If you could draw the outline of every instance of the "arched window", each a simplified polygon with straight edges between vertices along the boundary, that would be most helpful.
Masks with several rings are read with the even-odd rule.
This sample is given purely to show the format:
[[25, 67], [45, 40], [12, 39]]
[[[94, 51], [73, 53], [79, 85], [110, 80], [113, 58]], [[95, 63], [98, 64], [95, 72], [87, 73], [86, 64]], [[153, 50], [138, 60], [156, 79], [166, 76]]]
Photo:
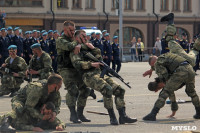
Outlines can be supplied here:
[[[188, 40], [190, 39], [190, 35], [188, 31], [180, 27], [176, 27], [176, 34], [179, 40], [183, 38], [181, 38], [182, 33], [186, 33], [187, 37], [187, 41]], [[163, 32], [162, 35], [163, 36], [166, 34]]]
[[[143, 40], [141, 41], [144, 42], [144, 38], [142, 33], [139, 29], [132, 27], [124, 27], [123, 30], [124, 37], [123, 38], [123, 50], [124, 54], [128, 54], [131, 52], [129, 51], [131, 46], [131, 41], [133, 37], [136, 37], [136, 41], [139, 37]], [[114, 36], [119, 36], [119, 30], [116, 30], [114, 34]]]

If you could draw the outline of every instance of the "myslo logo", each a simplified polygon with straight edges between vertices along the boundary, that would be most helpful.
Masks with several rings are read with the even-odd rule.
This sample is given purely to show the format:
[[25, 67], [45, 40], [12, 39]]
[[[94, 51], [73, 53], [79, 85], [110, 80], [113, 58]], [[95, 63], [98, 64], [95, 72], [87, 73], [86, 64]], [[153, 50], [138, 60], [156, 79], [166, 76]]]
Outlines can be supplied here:
[[193, 131], [197, 130], [197, 127], [195, 126], [172, 126], [172, 129], [170, 130], [177, 131]]

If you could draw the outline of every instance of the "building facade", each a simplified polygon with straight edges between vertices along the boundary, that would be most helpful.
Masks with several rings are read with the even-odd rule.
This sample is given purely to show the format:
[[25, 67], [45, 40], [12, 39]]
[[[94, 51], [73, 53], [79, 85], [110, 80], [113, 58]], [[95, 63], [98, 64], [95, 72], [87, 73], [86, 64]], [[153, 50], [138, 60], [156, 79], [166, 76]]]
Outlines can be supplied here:
[[[118, 9], [119, 7], [119, 0], [0, 0], [0, 9], [5, 10], [6, 14], [6, 26], [19, 26], [24, 30], [22, 31], [35, 29], [40, 30], [45, 29], [47, 30], [51, 29], [55, 30], [56, 28], [60, 33], [63, 27], [62, 25], [65, 20], [71, 20], [76, 23], [77, 29], [82, 26], [89, 27], [97, 26], [100, 30], [107, 29], [111, 36], [118, 35], [119, 23]], [[146, 52], [150, 52], [154, 44], [156, 37], [162, 37], [163, 31], [165, 30], [166, 24], [160, 23], [160, 18], [172, 11], [175, 15], [175, 23], [177, 28], [177, 32], [179, 36], [184, 32], [188, 34], [188, 39], [192, 38], [194, 35], [200, 32], [200, 0], [122, 0], [123, 16], [123, 40], [124, 54], [129, 53], [132, 37], [135, 36], [136, 38], [141, 37], [145, 45]]]

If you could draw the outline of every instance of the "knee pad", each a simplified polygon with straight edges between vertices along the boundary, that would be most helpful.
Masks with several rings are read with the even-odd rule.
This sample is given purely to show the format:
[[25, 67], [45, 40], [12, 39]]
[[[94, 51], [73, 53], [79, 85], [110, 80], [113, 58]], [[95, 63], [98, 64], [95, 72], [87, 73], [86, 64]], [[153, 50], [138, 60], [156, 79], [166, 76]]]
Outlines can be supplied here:
[[124, 97], [125, 91], [121, 86], [119, 86], [114, 90], [113, 94], [116, 96], [120, 96]]
[[91, 88], [87, 87], [85, 87], [85, 88], [80, 90], [79, 93], [80, 91], [79, 96], [80, 97], [84, 98], [82, 99], [87, 99], [87, 98], [90, 94]]
[[106, 85], [100, 90], [101, 94], [107, 98], [111, 98], [113, 93], [113, 90], [111, 86], [107, 85]]
[[68, 93], [72, 96], [77, 96], [79, 92], [78, 88], [76, 84], [72, 84], [68, 85], [66, 89], [67, 89]]
[[193, 89], [186, 89], [185, 91], [188, 96], [191, 97], [195, 97], [197, 95], [195, 90]]

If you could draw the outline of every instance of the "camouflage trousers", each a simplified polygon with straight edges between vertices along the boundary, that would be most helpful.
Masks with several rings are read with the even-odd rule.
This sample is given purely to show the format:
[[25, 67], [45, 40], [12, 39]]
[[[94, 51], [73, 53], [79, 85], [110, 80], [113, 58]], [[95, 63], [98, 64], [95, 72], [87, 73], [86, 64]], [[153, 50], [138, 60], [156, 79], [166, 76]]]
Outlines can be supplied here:
[[0, 87], [0, 95], [6, 95], [10, 93], [16, 89], [18, 90], [23, 82], [23, 79], [21, 78], [16, 78], [10, 75], [3, 75], [3, 79], [2, 77], [1, 82], [2, 85]]
[[86, 86], [83, 82], [81, 78], [81, 76], [76, 76], [80, 74], [74, 69], [61, 69], [63, 70], [58, 70], [58, 71], [63, 78], [64, 86], [65, 84], [65, 89], [68, 91], [66, 95], [66, 104], [69, 106], [76, 106], [76, 103], [78, 107], [85, 107], [86, 105], [87, 97], [89, 96], [90, 92], [90, 88], [86, 87]]
[[23, 113], [23, 115], [16, 115], [18, 114], [14, 111], [12, 111], [4, 115], [0, 116], [0, 126], [2, 122], [2, 120], [6, 117], [11, 117], [12, 119], [11, 123], [12, 127], [13, 127], [18, 130], [22, 130], [29, 131], [33, 130], [34, 127], [39, 127], [43, 129], [56, 129], [56, 126], [62, 126], [64, 130], [65, 126], [66, 125], [62, 122], [57, 118], [56, 117], [55, 121], [51, 122], [45, 121], [38, 121], [37, 119], [31, 118], [29, 114], [27, 113]]
[[94, 89], [95, 90], [100, 92], [103, 96], [104, 103], [104, 107], [107, 109], [109, 109], [113, 108], [113, 102], [112, 95], [116, 96], [115, 97], [115, 101], [116, 107], [118, 109], [124, 107], [125, 107], [125, 103], [124, 98], [125, 91], [119, 84], [114, 81], [109, 77], [105, 75], [104, 78], [100, 78], [100, 71], [96, 70], [92, 70], [94, 71], [85, 72], [83, 75], [83, 80], [86, 85], [87, 86]]
[[186, 87], [185, 91], [188, 96], [191, 97], [193, 105], [196, 107], [200, 107], [200, 103], [199, 98], [195, 90], [195, 73], [191, 65], [187, 64], [189, 65], [180, 66], [177, 68], [166, 83], [166, 84], [163, 90], [160, 92], [159, 97], [156, 102], [154, 106], [160, 108], [162, 108], [164, 106], [166, 99], [170, 96], [174, 95], [174, 91], [176, 91], [182, 87], [184, 85], [186, 85]]

